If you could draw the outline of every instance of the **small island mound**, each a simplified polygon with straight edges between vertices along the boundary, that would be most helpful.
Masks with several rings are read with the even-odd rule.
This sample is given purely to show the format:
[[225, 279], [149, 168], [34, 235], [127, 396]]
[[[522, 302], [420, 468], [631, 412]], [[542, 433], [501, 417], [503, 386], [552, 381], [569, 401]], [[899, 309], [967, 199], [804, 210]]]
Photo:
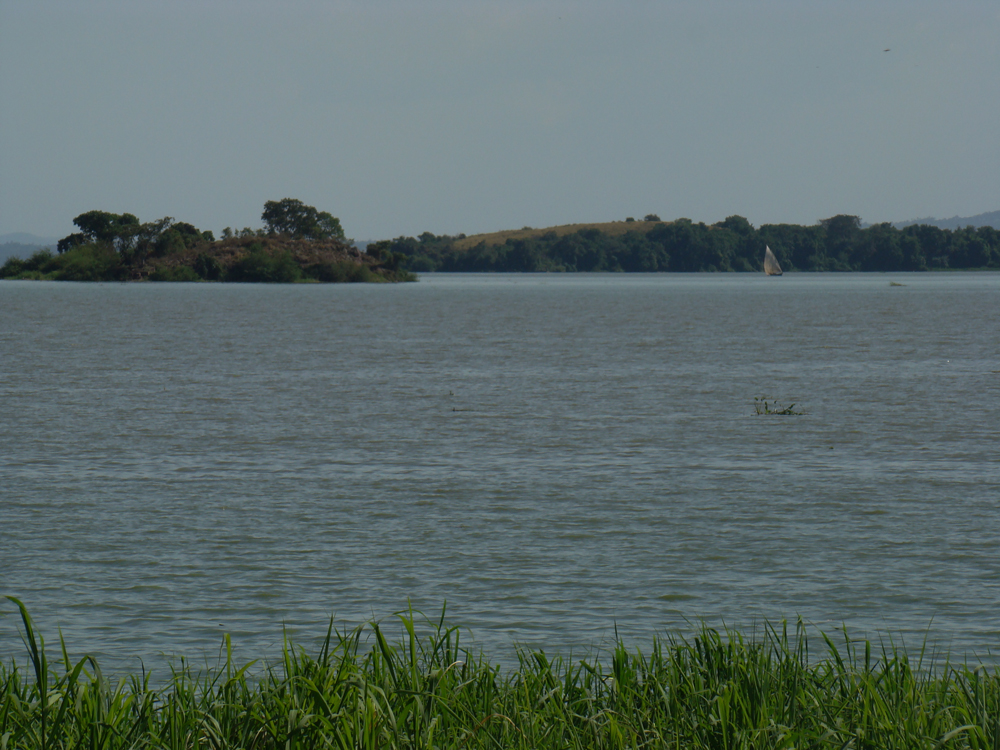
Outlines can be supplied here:
[[26, 260], [12, 257], [0, 268], [0, 278], [15, 279], [77, 281], [251, 282], [280, 283], [311, 282], [392, 282], [416, 280], [416, 276], [402, 267], [403, 257], [376, 243], [363, 254], [346, 237], [338, 219], [298, 200], [287, 198], [277, 201], [266, 201], [262, 218], [265, 228], [224, 229], [218, 241], [211, 231], [201, 231], [187, 222], [177, 222], [171, 217], [142, 224], [135, 215], [90, 210], [72, 220], [80, 231], [59, 240], [56, 253], [41, 249]]

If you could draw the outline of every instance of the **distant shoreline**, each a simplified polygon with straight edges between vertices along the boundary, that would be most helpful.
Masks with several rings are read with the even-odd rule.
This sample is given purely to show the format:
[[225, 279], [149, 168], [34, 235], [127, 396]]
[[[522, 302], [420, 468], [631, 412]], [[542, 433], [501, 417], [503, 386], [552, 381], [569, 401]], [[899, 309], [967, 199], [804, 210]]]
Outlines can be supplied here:
[[916, 223], [900, 229], [888, 223], [864, 227], [857, 216], [837, 215], [813, 225], [753, 225], [736, 215], [712, 225], [681, 219], [667, 222], [652, 214], [644, 219], [511, 230], [478, 235], [422, 235], [367, 243], [363, 252], [343, 238], [307, 239], [260, 230], [244, 230], [219, 241], [182, 223], [161, 236], [174, 243], [168, 249], [164, 238], [148, 251], [126, 255], [108, 242], [84, 242], [64, 248], [61, 239], [59, 255], [40, 249], [27, 258], [9, 258], [0, 269], [0, 278], [81, 281], [248, 281], [264, 282], [413, 281], [416, 273], [500, 272], [505, 273], [621, 272], [625, 273], [762, 272], [765, 248], [770, 248], [784, 272], [876, 272], [979, 271], [1000, 270], [1000, 231], [989, 226], [951, 230]]
[[990, 226], [949, 230], [927, 225], [913, 225], [899, 229], [888, 223], [863, 227], [858, 216], [838, 215], [809, 226], [785, 224], [754, 227], [743, 217], [733, 215], [710, 226], [683, 218], [667, 222], [654, 215], [639, 220], [518, 229], [471, 236], [422, 234], [418, 237], [402, 237], [369, 245], [403, 259], [401, 267], [417, 272], [670, 272], [762, 272], [765, 248], [770, 248], [784, 271], [902, 272], [911, 271], [1000, 269], [1000, 231]]

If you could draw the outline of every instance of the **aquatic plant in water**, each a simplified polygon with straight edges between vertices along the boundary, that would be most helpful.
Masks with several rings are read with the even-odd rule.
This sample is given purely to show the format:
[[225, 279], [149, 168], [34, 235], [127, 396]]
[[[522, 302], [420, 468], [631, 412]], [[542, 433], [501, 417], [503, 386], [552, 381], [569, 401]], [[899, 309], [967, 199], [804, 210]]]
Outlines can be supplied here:
[[812, 657], [804, 625], [768, 627], [752, 635], [704, 627], [693, 637], [670, 636], [655, 640], [645, 654], [619, 643], [602, 659], [573, 661], [520, 649], [516, 667], [505, 672], [484, 657], [459, 647], [459, 631], [441, 616], [431, 620], [410, 609], [397, 614], [400, 639], [389, 642], [385, 625], [374, 622], [347, 632], [336, 632], [331, 625], [314, 656], [286, 640], [277, 663], [235, 665], [229, 640], [225, 637], [217, 668], [195, 671], [183, 661], [162, 685], [154, 686], [148, 673], [113, 682], [104, 677], [95, 660], [85, 656], [74, 664], [61, 637], [61, 661], [51, 662], [22, 602], [8, 597], [20, 610], [30, 665], [0, 664], [0, 748], [211, 748], [215, 749], [340, 748], [888, 748], [997, 748], [1000, 744], [1000, 677], [984, 667], [946, 664], [930, 670], [921, 649], [914, 663], [904, 650], [843, 638], [842, 644], [824, 635], [825, 657]]
[[754, 397], [754, 403], [755, 415], [800, 415], [804, 412], [794, 410], [795, 404], [791, 404], [787, 407], [782, 407], [777, 400], [770, 401], [766, 398], [762, 398]]

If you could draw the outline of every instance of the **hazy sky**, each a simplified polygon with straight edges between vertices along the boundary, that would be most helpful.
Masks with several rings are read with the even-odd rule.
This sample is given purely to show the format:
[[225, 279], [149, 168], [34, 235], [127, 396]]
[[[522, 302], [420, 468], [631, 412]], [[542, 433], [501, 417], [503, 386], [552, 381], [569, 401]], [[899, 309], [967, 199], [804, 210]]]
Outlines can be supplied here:
[[404, 234], [478, 232], [655, 214], [711, 222], [739, 213], [754, 223], [808, 223], [839, 213], [857, 214], [869, 222], [1000, 210], [1000, 3], [995, 0], [801, 0], [775, 2], [376, 0], [357, 2], [218, 0], [0, 0], [0, 233], [23, 231], [56, 238], [72, 231], [71, 218], [90, 208], [133, 213], [146, 221], [168, 215], [217, 232], [226, 225], [258, 227], [264, 200], [294, 197], [339, 216], [349, 236], [367, 240]]

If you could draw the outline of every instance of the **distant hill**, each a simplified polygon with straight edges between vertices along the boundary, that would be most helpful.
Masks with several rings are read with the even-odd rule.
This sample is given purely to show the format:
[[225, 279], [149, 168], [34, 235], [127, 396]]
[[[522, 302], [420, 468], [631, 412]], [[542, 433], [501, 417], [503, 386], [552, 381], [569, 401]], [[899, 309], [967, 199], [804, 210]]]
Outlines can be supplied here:
[[18, 232], [0, 235], [0, 265], [10, 257], [19, 257], [25, 260], [42, 247], [48, 247], [54, 250], [58, 241], [58, 239], [42, 237], [27, 233]]
[[54, 248], [58, 241], [58, 238], [43, 237], [28, 233], [20, 232], [14, 232], [16, 233], [0, 234], [0, 244], [14, 243], [32, 246], [50, 246]]
[[946, 219], [937, 219], [929, 217], [893, 223], [894, 227], [901, 229], [912, 225], [931, 225], [943, 229], [955, 230], [970, 226], [976, 227], [989, 226], [1000, 230], [1000, 210], [999, 210], [968, 217], [960, 217], [956, 216]]
[[55, 242], [51, 246], [47, 245], [27, 244], [15, 242], [5, 242], [0, 245], [0, 265], [11, 257], [18, 257], [22, 259], [26, 259], [43, 247], [50, 247], [54, 248]]
[[635, 221], [624, 221], [562, 225], [537, 229], [528, 227], [518, 230], [509, 230], [461, 237], [454, 241], [454, 247], [458, 250], [467, 250], [482, 243], [488, 246], [502, 246], [510, 239], [514, 240], [540, 238], [551, 233], [559, 237], [576, 233], [582, 230], [595, 229], [606, 235], [613, 236], [620, 236], [630, 231], [644, 234], [665, 222], [639, 220]]

